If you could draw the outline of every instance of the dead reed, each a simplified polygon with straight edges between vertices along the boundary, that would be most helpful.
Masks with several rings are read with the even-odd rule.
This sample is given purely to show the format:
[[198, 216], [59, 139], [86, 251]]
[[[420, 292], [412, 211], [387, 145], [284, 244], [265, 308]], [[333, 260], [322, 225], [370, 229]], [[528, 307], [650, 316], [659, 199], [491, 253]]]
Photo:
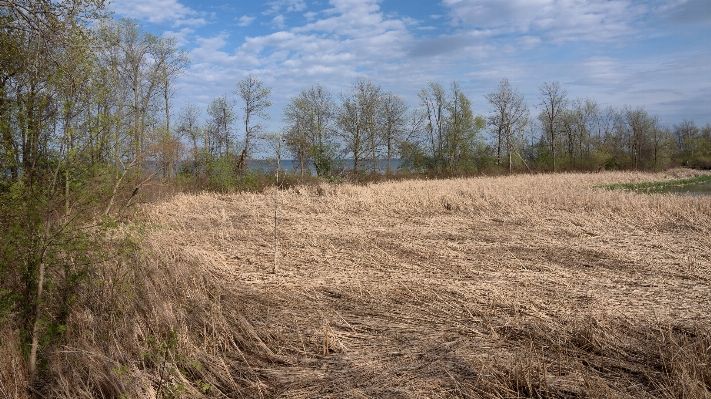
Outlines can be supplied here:
[[[73, 317], [71, 344], [56, 353], [54, 396], [114, 397], [123, 393], [143, 397], [279, 397], [288, 398], [335, 397], [630, 398], [711, 398], [711, 201], [707, 198], [597, 190], [594, 185], [691, 177], [694, 171], [676, 170], [658, 174], [640, 173], [567, 174], [389, 182], [361, 186], [347, 185], [293, 188], [279, 194], [279, 269], [273, 274], [273, 194], [265, 193], [178, 195], [168, 201], [146, 207], [140, 225], [146, 227], [140, 253], [107, 271], [102, 292], [79, 307]], [[1, 389], [8, 390], [7, 377], [3, 374]]]

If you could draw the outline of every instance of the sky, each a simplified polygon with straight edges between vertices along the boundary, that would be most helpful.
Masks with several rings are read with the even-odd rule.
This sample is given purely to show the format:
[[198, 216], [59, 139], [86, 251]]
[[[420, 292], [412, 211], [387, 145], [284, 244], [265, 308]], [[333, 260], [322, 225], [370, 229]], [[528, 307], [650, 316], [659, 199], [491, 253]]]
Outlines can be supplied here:
[[386, 90], [399, 95], [412, 107], [418, 107], [417, 93], [432, 80], [447, 86], [457, 80], [471, 101], [474, 114], [487, 115], [491, 109], [483, 96], [495, 90], [504, 77], [524, 95], [533, 115], [537, 115], [540, 101], [539, 87], [546, 82], [559, 81], [570, 99], [592, 97], [602, 106], [643, 108], [669, 127], [689, 118], [699, 126], [711, 123], [711, 0], [632, 1], [588, 0], [278, 0], [263, 1], [185, 0], [113, 0], [109, 7], [115, 18], [131, 18], [142, 24], [143, 29], [160, 36], [175, 37], [179, 46], [188, 52], [192, 63], [177, 81], [176, 108], [192, 102], [204, 110], [213, 99], [226, 94], [235, 98], [236, 83], [251, 74], [272, 89], [269, 129], [276, 130], [282, 125], [282, 111], [288, 100], [313, 85], [322, 84], [336, 99], [348, 90], [357, 76], [366, 77]]

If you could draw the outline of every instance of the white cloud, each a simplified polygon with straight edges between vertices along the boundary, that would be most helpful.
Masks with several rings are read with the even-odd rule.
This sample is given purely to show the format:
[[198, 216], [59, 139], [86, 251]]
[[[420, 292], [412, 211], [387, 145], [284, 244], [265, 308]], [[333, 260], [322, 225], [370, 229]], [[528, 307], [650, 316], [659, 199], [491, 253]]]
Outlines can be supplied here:
[[229, 35], [226, 33], [221, 33], [214, 37], [207, 38], [201, 37], [196, 40], [199, 46], [190, 51], [192, 62], [197, 65], [204, 64], [212, 64], [219, 67], [229, 65], [237, 61], [235, 56], [227, 53], [223, 49], [227, 44]]
[[144, 20], [153, 23], [170, 23], [174, 26], [187, 26], [198, 27], [203, 26], [207, 23], [204, 18], [200, 18], [197, 12], [183, 5], [177, 0], [118, 0], [109, 3], [109, 9], [123, 16], [140, 20]]
[[711, 7], [708, 0], [678, 0], [674, 1], [670, 1], [657, 8], [657, 12], [661, 15], [679, 24], [700, 24], [711, 25]]
[[166, 31], [163, 33], [163, 37], [171, 37], [175, 38], [177, 47], [183, 47], [191, 41], [187, 38], [196, 31], [191, 28], [184, 28], [178, 31]]
[[450, 10], [451, 24], [463, 28], [488, 29], [495, 33], [524, 33], [538, 32], [553, 42], [559, 42], [583, 40], [588, 41], [610, 41], [635, 33], [635, 24], [641, 17], [650, 12], [648, 7], [638, 5], [630, 0], [609, 1], [601, 0], [442, 0]]
[[251, 17], [246, 15], [242, 16], [238, 19], [238, 26], [245, 27], [250, 25], [255, 19], [255, 17]]
[[304, 11], [307, 7], [303, 0], [274, 0], [266, 3], [266, 5], [270, 8], [264, 12], [264, 15], [272, 15], [279, 14], [283, 12], [289, 13], [294, 12], [299, 12]]
[[[418, 63], [409, 68], [405, 77], [393, 64], [404, 64], [408, 62], [407, 52], [413, 40], [407, 30], [407, 24], [401, 19], [385, 17], [380, 10], [377, 1], [333, 0], [326, 11], [310, 14], [313, 20], [304, 26], [285, 28], [271, 34], [245, 38], [233, 53], [228, 47], [230, 39], [226, 33], [197, 39], [198, 47], [192, 50], [190, 55], [193, 63], [182, 80], [182, 90], [200, 98], [201, 103], [209, 102], [206, 98], [232, 89], [232, 85], [248, 74], [259, 77], [265, 84], [280, 89], [274, 91], [274, 108], [270, 113], [280, 115], [279, 107], [284, 105], [290, 97], [313, 84], [320, 83], [335, 95], [347, 89], [354, 77], [365, 74], [388, 90], [393, 90], [398, 84], [428, 81], [419, 70], [427, 67]], [[275, 14], [273, 23], [287, 23], [288, 18], [279, 19], [285, 14]]]
[[[290, 55], [284, 65], [292, 67], [296, 65], [303, 66], [309, 63], [316, 63], [321, 65], [332, 64], [344, 71], [367, 67], [393, 60], [406, 55], [405, 46], [411, 39], [402, 20], [384, 18], [375, 0], [331, 0], [331, 7], [325, 13], [326, 17], [287, 31], [283, 30], [270, 35], [247, 38], [238, 51], [238, 55], [259, 58], [277, 51], [288, 51]], [[273, 24], [284, 28], [285, 18], [280, 14], [273, 18]], [[343, 60], [342, 54], [349, 54], [348, 63]]]
[[606, 56], [596, 56], [585, 60], [578, 65], [580, 75], [585, 77], [576, 83], [593, 86], [615, 87], [619, 88], [621, 84], [629, 81], [629, 76], [626, 70], [628, 67], [618, 60], [614, 58]]
[[276, 15], [272, 20], [270, 24], [279, 29], [284, 29], [285, 27], [285, 18], [284, 16], [280, 14], [281, 15]]
[[540, 38], [536, 36], [527, 35], [522, 37], [518, 40], [518, 46], [524, 50], [528, 50], [532, 49], [536, 47], [542, 43], [542, 41]]

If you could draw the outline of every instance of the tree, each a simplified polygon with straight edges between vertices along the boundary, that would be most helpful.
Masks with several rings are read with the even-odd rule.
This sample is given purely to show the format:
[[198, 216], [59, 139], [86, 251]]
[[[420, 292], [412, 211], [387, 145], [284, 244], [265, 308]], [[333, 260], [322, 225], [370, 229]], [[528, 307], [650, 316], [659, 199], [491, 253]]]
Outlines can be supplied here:
[[658, 122], [656, 117], [651, 117], [644, 109], [640, 108], [634, 109], [625, 105], [620, 115], [617, 126], [619, 135], [623, 140], [629, 159], [630, 166], [635, 170], [648, 167], [647, 163], [652, 157], [653, 151], [651, 141], [652, 131], [655, 129]]
[[251, 75], [236, 84], [238, 89], [235, 93], [239, 96], [243, 103], [242, 107], [244, 118], [244, 144], [237, 165], [237, 169], [240, 174], [246, 170], [247, 166], [247, 160], [252, 151], [253, 139], [264, 129], [260, 124], [251, 124], [255, 118], [269, 119], [269, 116], [266, 111], [273, 103], [268, 99], [271, 93], [271, 88], [263, 87], [263, 83], [257, 78]]
[[359, 77], [352, 85], [350, 93], [342, 96], [342, 103], [338, 113], [337, 121], [340, 135], [344, 142], [346, 151], [353, 157], [353, 172], [357, 177], [359, 169], [359, 161], [367, 154], [371, 156], [373, 174], [377, 171], [377, 151], [380, 139], [380, 120], [381, 88], [365, 78]]
[[331, 95], [327, 90], [320, 85], [316, 85], [304, 90], [296, 97], [292, 98], [285, 108], [284, 113], [284, 120], [287, 124], [285, 138], [288, 149], [299, 161], [302, 176], [305, 168], [304, 164], [309, 160], [313, 160], [314, 168], [318, 176], [330, 175], [334, 161], [336, 146], [333, 139], [335, 129], [333, 125], [336, 113], [336, 107]]
[[482, 117], [475, 118], [471, 109], [471, 102], [463, 92], [458, 82], [454, 81], [451, 85], [450, 99], [446, 104], [447, 115], [445, 121], [445, 127], [444, 144], [442, 157], [444, 162], [443, 166], [452, 172], [459, 172], [466, 168], [468, 164], [472, 163], [474, 155], [474, 150], [477, 145], [478, 134], [485, 124]]
[[682, 163], [686, 163], [689, 159], [693, 159], [695, 156], [694, 152], [696, 143], [700, 132], [699, 128], [691, 120], [685, 119], [679, 124], [673, 125], [673, 135], [679, 152], [680, 158]]
[[102, 6], [102, 1], [5, 0], [0, 3], [0, 42], [2, 46], [0, 72], [0, 131], [2, 139], [3, 170], [0, 175], [0, 230], [0, 310], [3, 317], [9, 316], [21, 331], [23, 351], [28, 354], [29, 374], [33, 384], [39, 382], [40, 361], [49, 359], [47, 349], [57, 344], [71, 312], [71, 304], [91, 270], [109, 255], [99, 247], [105, 227], [100, 220], [102, 207], [117, 194], [107, 182], [107, 128], [111, 114], [102, 67], [99, 37], [89, 27], [90, 20]]
[[539, 119], [542, 123], [548, 139], [551, 153], [554, 173], [556, 170], [556, 140], [561, 122], [561, 115], [567, 106], [567, 92], [561, 86], [558, 81], [550, 83], [545, 83], [539, 88], [540, 94], [540, 105], [542, 109], [539, 115]]
[[193, 159], [197, 159], [198, 148], [199, 146], [198, 141], [201, 139], [200, 134], [200, 126], [198, 121], [201, 113], [200, 109], [194, 103], [187, 103], [181, 110], [178, 117], [178, 125], [177, 132], [180, 138], [187, 137], [192, 144], [192, 149]]
[[307, 106], [303, 98], [292, 98], [291, 102], [286, 107], [284, 113], [285, 115], [284, 119], [288, 124], [283, 135], [287, 149], [298, 163], [301, 176], [304, 176], [305, 165], [311, 158], [310, 149], [312, 145], [310, 141], [309, 135], [307, 118], [304, 111]]
[[400, 97], [392, 93], [388, 92], [382, 96], [382, 137], [385, 147], [387, 163], [386, 170], [386, 174], [392, 173], [391, 160], [401, 140], [403, 140], [408, 128], [408, 107]]
[[233, 109], [233, 103], [225, 96], [215, 98], [209, 105], [207, 111], [209, 118], [207, 121], [207, 128], [205, 144], [207, 152], [218, 157], [224, 157], [229, 158], [230, 152], [230, 148], [234, 145], [231, 141], [232, 137], [232, 125], [235, 119], [235, 115]]
[[359, 169], [359, 162], [367, 151], [366, 142], [367, 144], [366, 131], [363, 126], [362, 118], [360, 114], [361, 110], [358, 103], [357, 94], [351, 93], [350, 95], [342, 96], [341, 100], [341, 104], [338, 110], [337, 119], [338, 132], [345, 145], [345, 151], [350, 155], [353, 160], [353, 173], [357, 177]]
[[429, 82], [427, 87], [422, 89], [419, 95], [420, 103], [423, 108], [426, 122], [425, 128], [428, 135], [428, 139], [432, 156], [434, 169], [441, 172], [443, 165], [442, 158], [444, 143], [444, 130], [446, 102], [446, 94], [444, 88], [437, 82]]
[[503, 78], [496, 91], [484, 96], [493, 108], [488, 119], [488, 125], [495, 129], [497, 136], [497, 165], [501, 164], [501, 154], [502, 142], [505, 144], [508, 157], [509, 172], [512, 172], [513, 164], [512, 155], [516, 150], [515, 145], [515, 141], [518, 136], [523, 134], [525, 128], [528, 122], [529, 112], [523, 94], [511, 88], [507, 78]]
[[164, 172], [164, 176], [174, 176], [175, 170], [175, 165], [179, 162], [180, 154], [181, 142], [171, 129], [171, 111], [170, 100], [175, 93], [173, 86], [175, 80], [185, 69], [189, 61], [189, 59], [186, 52], [177, 49], [175, 38], [169, 37], [167, 38], [160, 38], [152, 49], [152, 57], [161, 67], [157, 72], [162, 83], [160, 89], [162, 93], [163, 106], [165, 114], [165, 123], [162, 129], [159, 130], [159, 134], [157, 146], [157, 154], [160, 160], [160, 165]]

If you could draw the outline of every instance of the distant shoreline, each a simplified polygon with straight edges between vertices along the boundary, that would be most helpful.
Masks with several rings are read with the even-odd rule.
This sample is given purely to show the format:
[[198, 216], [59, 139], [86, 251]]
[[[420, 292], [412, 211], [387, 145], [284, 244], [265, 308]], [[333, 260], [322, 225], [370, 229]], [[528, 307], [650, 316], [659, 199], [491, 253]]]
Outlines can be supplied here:
[[[276, 159], [272, 158], [256, 159], [248, 161], [248, 169], [255, 170], [272, 171], [276, 169]], [[280, 170], [288, 172], [297, 172], [300, 170], [298, 161], [293, 159], [282, 159], [280, 162]], [[361, 160], [359, 163], [359, 170], [364, 171], [372, 171], [372, 160]], [[385, 173], [387, 169], [387, 159], [378, 159], [376, 172], [381, 173]], [[353, 170], [353, 159], [341, 159], [337, 161], [346, 170]], [[404, 161], [400, 158], [396, 159], [391, 159], [391, 170], [395, 171], [401, 166]], [[316, 173], [313, 163], [310, 161], [304, 164], [304, 172], [308, 171], [312, 174]]]

